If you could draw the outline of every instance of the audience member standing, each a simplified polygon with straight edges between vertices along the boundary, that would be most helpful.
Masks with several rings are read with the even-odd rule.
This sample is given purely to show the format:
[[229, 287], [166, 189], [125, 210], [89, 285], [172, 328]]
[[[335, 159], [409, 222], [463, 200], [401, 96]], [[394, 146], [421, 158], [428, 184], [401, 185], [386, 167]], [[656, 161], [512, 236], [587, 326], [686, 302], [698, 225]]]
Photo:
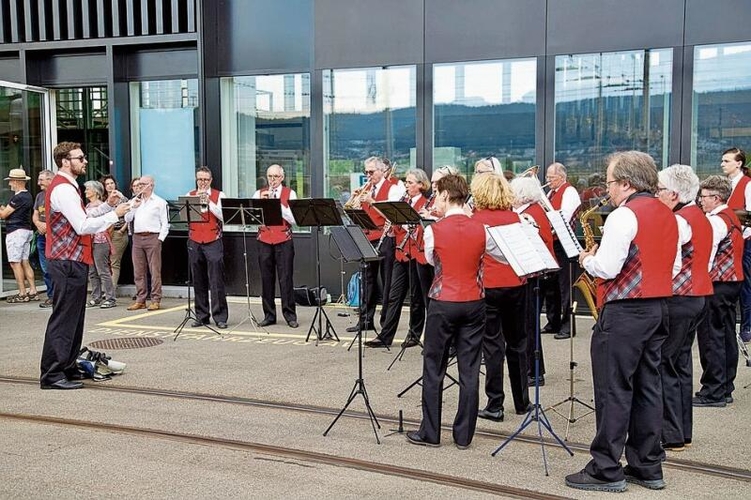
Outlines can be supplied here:
[[127, 213], [125, 220], [133, 223], [133, 235], [132, 256], [137, 295], [134, 303], [127, 309], [131, 311], [147, 308], [145, 303], [148, 291], [147, 272], [151, 275], [151, 302], [148, 306], [149, 311], [159, 310], [162, 294], [161, 268], [162, 260], [162, 244], [166, 238], [169, 231], [168, 213], [166, 201], [154, 193], [155, 182], [153, 177], [147, 175], [140, 178], [141, 188], [138, 198], [134, 201], [133, 210]]
[[42, 170], [38, 176], [38, 184], [40, 191], [37, 195], [35, 200], [32, 221], [37, 229], [37, 253], [41, 270], [43, 274], [43, 278], [46, 288], [47, 299], [39, 304], [39, 308], [48, 308], [52, 307], [53, 301], [52, 301], [54, 286], [48, 271], [46, 255], [46, 224], [45, 201], [46, 191], [55, 174], [50, 170]]
[[[111, 241], [113, 249], [111, 260], [112, 278], [113, 286], [116, 293], [119, 280], [122, 258], [127, 248], [129, 240], [127, 225], [122, 217], [110, 230]], [[117, 183], [114, 177], [110, 175], [106, 175], [99, 180], [104, 186], [106, 193], [106, 197], [118, 189]], [[121, 202], [128, 201], [123, 195]]]
[[[99, 307], [103, 309], [111, 308], [116, 306], [116, 298], [112, 280], [112, 276], [110, 264], [110, 256], [112, 252], [111, 238], [108, 230], [95, 233], [93, 237], [92, 253], [94, 262], [89, 268], [89, 279], [92, 289], [91, 298], [87, 303], [87, 307]], [[97, 181], [88, 181], [84, 184], [85, 196], [88, 201], [86, 208], [87, 215], [94, 215], [99, 212], [99, 208], [102, 204], [105, 192], [102, 184]], [[116, 203], [120, 204], [123, 199], [118, 199]]]

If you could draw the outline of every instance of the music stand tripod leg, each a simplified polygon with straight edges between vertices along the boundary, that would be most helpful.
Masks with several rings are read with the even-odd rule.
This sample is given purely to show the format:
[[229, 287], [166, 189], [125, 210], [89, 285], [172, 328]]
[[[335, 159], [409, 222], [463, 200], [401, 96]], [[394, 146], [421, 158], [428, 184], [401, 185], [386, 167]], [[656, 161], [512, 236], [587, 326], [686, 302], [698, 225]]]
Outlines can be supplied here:
[[[190, 239], [186, 244], [188, 252], [188, 279], [186, 282], [187, 294], [187, 301], [184, 318], [178, 327], [172, 332], [176, 334], [172, 341], [176, 341], [189, 320], [200, 321], [193, 310], [191, 304], [191, 295], [192, 271], [190, 257]], [[202, 326], [207, 328], [216, 334], [221, 336], [223, 334], [209, 325], [205, 324]]]

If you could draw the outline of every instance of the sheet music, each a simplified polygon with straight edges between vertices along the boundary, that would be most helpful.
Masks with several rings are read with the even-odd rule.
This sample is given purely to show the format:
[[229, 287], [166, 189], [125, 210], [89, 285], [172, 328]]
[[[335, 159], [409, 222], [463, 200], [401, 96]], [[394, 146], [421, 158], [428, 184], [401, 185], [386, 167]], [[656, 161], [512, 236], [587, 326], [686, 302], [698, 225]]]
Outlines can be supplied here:
[[488, 233], [498, 246], [516, 274], [521, 277], [559, 269], [558, 265], [533, 226], [520, 223], [512, 224], [487, 228]]
[[546, 215], [550, 222], [568, 258], [576, 258], [583, 250], [571, 227], [566, 221], [561, 211], [547, 211]]

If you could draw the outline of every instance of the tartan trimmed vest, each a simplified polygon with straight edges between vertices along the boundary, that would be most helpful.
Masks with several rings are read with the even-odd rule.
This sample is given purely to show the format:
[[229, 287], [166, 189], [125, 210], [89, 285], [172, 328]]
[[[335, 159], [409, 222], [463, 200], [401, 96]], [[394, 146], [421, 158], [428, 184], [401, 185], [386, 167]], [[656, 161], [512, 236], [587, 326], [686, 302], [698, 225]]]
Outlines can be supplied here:
[[[412, 235], [408, 237], [402, 249], [396, 248], [395, 255], [396, 260], [400, 262], [406, 262], [409, 260], [417, 260], [418, 263], [423, 264], [427, 263], [424, 253], [423, 235], [424, 231], [423, 226], [418, 224], [412, 231]], [[393, 229], [397, 247], [403, 241], [407, 234], [407, 232], [401, 225]], [[427, 201], [424, 195], [421, 195], [412, 206], [414, 210], [419, 212], [425, 205]]]
[[[486, 254], [483, 258], [484, 271], [483, 274], [483, 285], [485, 289], [494, 288], [508, 288], [521, 286], [526, 283], [526, 279], [519, 278], [514, 272], [510, 265], [498, 262], [489, 255]], [[488, 210], [482, 209], [476, 211], [473, 215], [472, 219], [480, 222], [490, 227], [513, 224], [520, 222], [520, 218], [515, 212], [508, 210]]]
[[742, 230], [740, 222], [731, 208], [727, 207], [713, 215], [721, 218], [728, 228], [728, 235], [719, 243], [710, 275], [713, 282], [727, 282], [744, 281], [743, 268], [742, 264], [744, 243], [742, 235]]
[[708, 270], [712, 247], [712, 227], [706, 216], [696, 204], [692, 204], [683, 207], [675, 213], [686, 220], [692, 231], [692, 239], [681, 247], [681, 268], [678, 274], [673, 279], [673, 294], [684, 296], [704, 296], [713, 294], [712, 281]]
[[[291, 224], [283, 218], [282, 225], [268, 226], [260, 226], [258, 230], [258, 240], [266, 244], [275, 245], [291, 240], [292, 238]], [[283, 185], [281, 188], [280, 200], [283, 207], [289, 207], [288, 203], [291, 192], [291, 189]], [[260, 191], [261, 194], [268, 191], [268, 186]]]
[[428, 295], [430, 298], [449, 302], [469, 302], [484, 299], [483, 276], [483, 257], [486, 246], [486, 239], [485, 228], [483, 224], [464, 215], [457, 214], [446, 217], [435, 223], [431, 226], [434, 238], [433, 256], [435, 273]]
[[[200, 223], [191, 223], [189, 226], [189, 239], [201, 244], [209, 243], [220, 239], [222, 235], [222, 225], [219, 219], [207, 208], [206, 211], [201, 213], [202, 218], [204, 222]], [[220, 191], [215, 189], [211, 188], [209, 194], [209, 198], [212, 203], [217, 204], [219, 197]], [[197, 190], [194, 190], [189, 193], [189, 196], [197, 196]]]
[[607, 302], [626, 299], [668, 297], [672, 296], [672, 272], [678, 240], [677, 222], [672, 211], [651, 194], [637, 193], [629, 198], [625, 205], [635, 214], [637, 221], [637, 232], [631, 243], [626, 259], [621, 270], [613, 280], [599, 280], [597, 303], [603, 305]]
[[[89, 265], [93, 265], [92, 244], [92, 235], [78, 235], [62, 212], [51, 210], [51, 195], [55, 188], [62, 184], [71, 184], [65, 176], [59, 174], [54, 177], [46, 191], [45, 200], [45, 210], [47, 218], [47, 227], [45, 256], [50, 260], [68, 260], [81, 262]], [[81, 205], [81, 209], [85, 212], [85, 208], [80, 197], [80, 188], [76, 187]]]
[[[378, 227], [380, 228], [375, 230], [364, 230], [365, 235], [369, 241], [376, 241], [380, 239], [386, 220], [376, 209], [372, 207], [370, 203], [363, 203], [362, 207], [367, 213]], [[387, 201], [390, 188], [395, 184], [388, 179], [385, 179], [382, 183], [380, 188], [373, 197], [374, 201]]]
[[555, 259], [555, 255], [553, 245], [554, 238], [551, 225], [546, 215], [545, 209], [538, 203], [531, 203], [522, 213], [530, 215], [534, 220], [538, 227], [539, 234], [548, 249]]
[[742, 175], [740, 180], [733, 190], [730, 197], [726, 203], [731, 210], [740, 209], [746, 210], [745, 201], [745, 190], [748, 183], [751, 182], [751, 178], [745, 175]]

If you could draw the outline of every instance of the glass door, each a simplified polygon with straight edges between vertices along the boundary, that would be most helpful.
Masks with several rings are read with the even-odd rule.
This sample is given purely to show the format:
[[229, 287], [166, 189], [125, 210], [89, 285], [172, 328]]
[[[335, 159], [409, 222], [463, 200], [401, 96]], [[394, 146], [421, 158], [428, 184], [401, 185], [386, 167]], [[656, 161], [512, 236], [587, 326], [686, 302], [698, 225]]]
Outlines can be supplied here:
[[[28, 190], [35, 195], [37, 191], [36, 180], [38, 172], [45, 169], [53, 170], [52, 147], [52, 118], [50, 100], [50, 93], [48, 89], [4, 81], [0, 80], [0, 183], [0, 204], [6, 205], [13, 194], [5, 180], [11, 169], [23, 168], [28, 176], [32, 178], [27, 185]], [[1, 265], [0, 288], [0, 296], [6, 296], [18, 290], [5, 254], [5, 231], [4, 221], [0, 221], [0, 261]], [[42, 278], [40, 272], [35, 271], [37, 282]], [[35, 264], [36, 264], [36, 257], [31, 257]]]

